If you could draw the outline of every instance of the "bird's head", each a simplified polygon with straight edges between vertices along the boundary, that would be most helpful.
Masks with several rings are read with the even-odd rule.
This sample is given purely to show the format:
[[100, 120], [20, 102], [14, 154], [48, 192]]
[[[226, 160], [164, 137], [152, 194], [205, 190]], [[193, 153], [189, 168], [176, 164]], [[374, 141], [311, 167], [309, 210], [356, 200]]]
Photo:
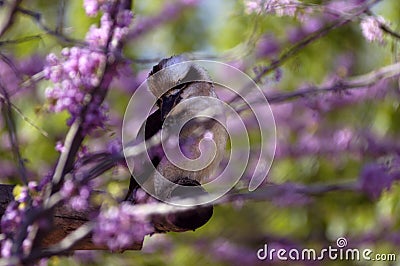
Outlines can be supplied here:
[[180, 97], [190, 97], [191, 95], [202, 94], [200, 90], [204, 87], [204, 90], [209, 90], [209, 86], [203, 86], [190, 87], [190, 90], [196, 90], [184, 93], [182, 92], [187, 89], [191, 83], [202, 81], [211, 82], [211, 79], [206, 70], [197, 64], [192, 62], [184, 55], [176, 55], [162, 60], [156, 65], [152, 69], [147, 80], [147, 82], [149, 89], [158, 100], [157, 103], [162, 113], [163, 119], [171, 109], [183, 98]]

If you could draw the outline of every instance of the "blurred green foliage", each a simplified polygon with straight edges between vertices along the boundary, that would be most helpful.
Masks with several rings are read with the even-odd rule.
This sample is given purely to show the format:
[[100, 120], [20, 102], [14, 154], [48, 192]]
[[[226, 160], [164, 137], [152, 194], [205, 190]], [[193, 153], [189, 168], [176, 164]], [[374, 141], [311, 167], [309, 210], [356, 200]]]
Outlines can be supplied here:
[[[123, 253], [94, 252], [97, 265], [232, 265], [212, 256], [212, 243], [218, 239], [224, 239], [238, 246], [244, 246], [255, 252], [264, 244], [269, 235], [291, 239], [306, 246], [319, 246], [321, 238], [333, 244], [339, 236], [354, 236], [377, 232], [385, 228], [385, 221], [395, 221], [399, 228], [400, 186], [396, 185], [375, 204], [363, 196], [348, 192], [335, 192], [316, 197], [306, 206], [282, 207], [272, 202], [246, 202], [240, 207], [229, 205], [215, 207], [213, 218], [209, 223], [195, 232], [177, 233], [147, 237], [144, 246], [154, 246], [166, 240], [168, 244], [150, 252], [130, 251]], [[125, 53], [128, 58], [133, 60], [132, 68], [136, 72], [147, 71], [157, 58], [161, 58], [181, 53], [198, 53], [224, 60], [224, 55], [232, 53], [237, 60], [242, 56], [248, 74], [253, 77], [252, 67], [269, 63], [269, 59], [257, 58], [254, 54], [258, 38], [268, 33], [276, 37], [285, 49], [290, 47], [287, 37], [287, 28], [299, 26], [299, 22], [292, 18], [245, 14], [243, 2], [226, 0], [217, 1], [204, 0], [196, 7], [184, 10], [181, 15], [166, 22], [126, 44]], [[283, 66], [283, 78], [279, 85], [271, 85], [285, 91], [295, 90], [303, 83], [321, 84], [330, 73], [338, 71], [334, 61], [340, 56], [353, 56], [355, 64], [350, 75], [362, 74], [393, 62], [398, 55], [394, 54], [396, 43], [390, 38], [385, 45], [367, 43], [363, 37], [358, 22], [352, 22], [309, 45]], [[37, 91], [27, 93], [33, 97], [16, 97], [14, 102], [26, 116], [33, 119], [35, 124], [48, 133], [49, 137], [45, 137], [22, 118], [17, 116], [17, 126], [21, 137], [23, 157], [28, 158], [27, 167], [36, 173], [39, 180], [55, 164], [57, 153], [54, 148], [56, 141], [62, 140], [67, 128], [65, 124], [66, 114], [50, 114], [46, 112], [44, 93], [46, 82], [39, 82]], [[270, 175], [270, 182], [282, 183], [289, 181], [307, 184], [336, 182], [356, 179], [364, 162], [353, 156], [344, 155], [333, 162], [331, 158], [316, 155], [302, 158], [286, 158], [274, 162]], [[398, 99], [388, 96], [382, 100], [370, 100], [326, 113], [316, 130], [322, 130], [335, 125], [340, 128], [369, 129], [380, 136], [398, 136], [400, 131]], [[59, 53], [63, 46], [53, 37], [45, 34], [30, 18], [20, 16], [3, 39], [14, 39], [36, 35], [40, 38], [15, 45], [3, 45], [0, 52], [22, 59], [37, 54], [43, 57], [50, 52]], [[65, 31], [73, 38], [82, 39], [91, 24], [98, 22], [99, 18], [89, 18], [85, 16], [80, 0], [66, 1]], [[24, 7], [40, 12], [44, 23], [52, 28], [56, 24], [59, 1], [32, 0], [24, 2]], [[400, 3], [395, 0], [386, 0], [374, 8], [375, 12], [385, 17], [396, 30], [400, 21]], [[136, 1], [134, 7], [135, 21], [147, 16], [156, 16], [169, 1]], [[112, 88], [107, 101], [114, 113], [121, 118], [129, 98], [124, 90]], [[72, 258], [50, 258], [49, 265], [77, 265], [81, 264]], [[394, 247], [378, 243], [372, 247], [374, 251], [397, 251]], [[118, 135], [118, 128], [111, 126], [106, 133], [106, 139]], [[351, 262], [331, 262], [326, 265], [350, 265]], [[154, 60], [149, 64], [135, 63], [137, 59]], [[0, 151], [0, 156], [4, 158], [10, 155]], [[99, 144], [95, 137], [89, 143]], [[365, 263], [354, 262], [354, 265], [365, 265]], [[114, 179], [115, 183], [128, 182]], [[370, 265], [396, 265], [371, 263]]]

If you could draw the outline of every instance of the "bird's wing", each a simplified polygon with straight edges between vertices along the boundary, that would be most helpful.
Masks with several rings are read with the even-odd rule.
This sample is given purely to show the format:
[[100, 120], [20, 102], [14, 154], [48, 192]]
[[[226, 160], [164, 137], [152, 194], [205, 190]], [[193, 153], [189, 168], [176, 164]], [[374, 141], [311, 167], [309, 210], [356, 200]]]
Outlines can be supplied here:
[[[160, 153], [161, 145], [157, 145], [148, 150], [152, 166], [142, 162], [139, 173], [134, 173], [135, 177], [131, 176], [130, 180], [129, 189], [124, 201], [134, 201], [134, 196], [133, 194], [136, 189], [139, 188], [139, 183], [144, 184], [152, 174], [155, 167], [157, 167], [161, 159]], [[162, 125], [161, 112], [159, 108], [156, 111], [152, 113], [142, 125], [139, 131], [138, 138], [142, 138], [144, 134], [145, 141], [147, 141], [161, 130]]]

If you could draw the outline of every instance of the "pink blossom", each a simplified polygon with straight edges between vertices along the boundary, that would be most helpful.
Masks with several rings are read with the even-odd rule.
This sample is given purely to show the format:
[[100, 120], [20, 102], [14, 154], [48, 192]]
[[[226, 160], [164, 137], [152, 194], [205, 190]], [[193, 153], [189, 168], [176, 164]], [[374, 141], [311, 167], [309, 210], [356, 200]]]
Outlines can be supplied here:
[[300, 2], [296, 0], [245, 0], [244, 5], [245, 3], [245, 8], [247, 13], [258, 13], [262, 12], [266, 13], [275, 14], [278, 16], [295, 16], [298, 6]]
[[383, 17], [378, 16], [378, 17], [369, 16], [362, 19], [362, 20], [360, 25], [362, 30], [362, 32], [365, 38], [370, 42], [379, 41], [377, 42], [383, 43], [383, 32], [381, 28], [381, 25], [385, 24], [385, 19], [384, 21]]

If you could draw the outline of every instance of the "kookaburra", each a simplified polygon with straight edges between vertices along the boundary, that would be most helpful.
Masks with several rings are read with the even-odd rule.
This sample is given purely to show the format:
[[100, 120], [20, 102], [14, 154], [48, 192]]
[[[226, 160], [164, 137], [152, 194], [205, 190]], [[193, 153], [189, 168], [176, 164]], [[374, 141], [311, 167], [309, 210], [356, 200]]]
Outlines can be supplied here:
[[[176, 165], [169, 160], [160, 146], [151, 148], [149, 152], [152, 164], [156, 170], [135, 176], [136, 180], [131, 180], [130, 195], [134, 189], [137, 179], [141, 179], [140, 185], [145, 187], [146, 191], [162, 200], [167, 200], [174, 196], [179, 196], [180, 186], [195, 186], [201, 189], [201, 184], [211, 180], [225, 153], [228, 135], [221, 122], [225, 120], [222, 105], [216, 101], [209, 100], [210, 98], [217, 99], [215, 88], [209, 75], [206, 70], [195, 62], [191, 62], [184, 56], [180, 55], [161, 60], [158, 64], [153, 67], [147, 80], [148, 88], [157, 99], [157, 110], [152, 113], [139, 131], [138, 138], [149, 139], [162, 130], [166, 131], [166, 143], [170, 139], [177, 138], [176, 148], [181, 150], [184, 156], [191, 161], [202, 155], [201, 144], [202, 140], [206, 139], [214, 142], [214, 151], [210, 160], [203, 169], [198, 169], [189, 162], [186, 167], [182, 168]], [[181, 122], [188, 120], [179, 132], [173, 131]], [[172, 131], [176, 135], [169, 135]]]

